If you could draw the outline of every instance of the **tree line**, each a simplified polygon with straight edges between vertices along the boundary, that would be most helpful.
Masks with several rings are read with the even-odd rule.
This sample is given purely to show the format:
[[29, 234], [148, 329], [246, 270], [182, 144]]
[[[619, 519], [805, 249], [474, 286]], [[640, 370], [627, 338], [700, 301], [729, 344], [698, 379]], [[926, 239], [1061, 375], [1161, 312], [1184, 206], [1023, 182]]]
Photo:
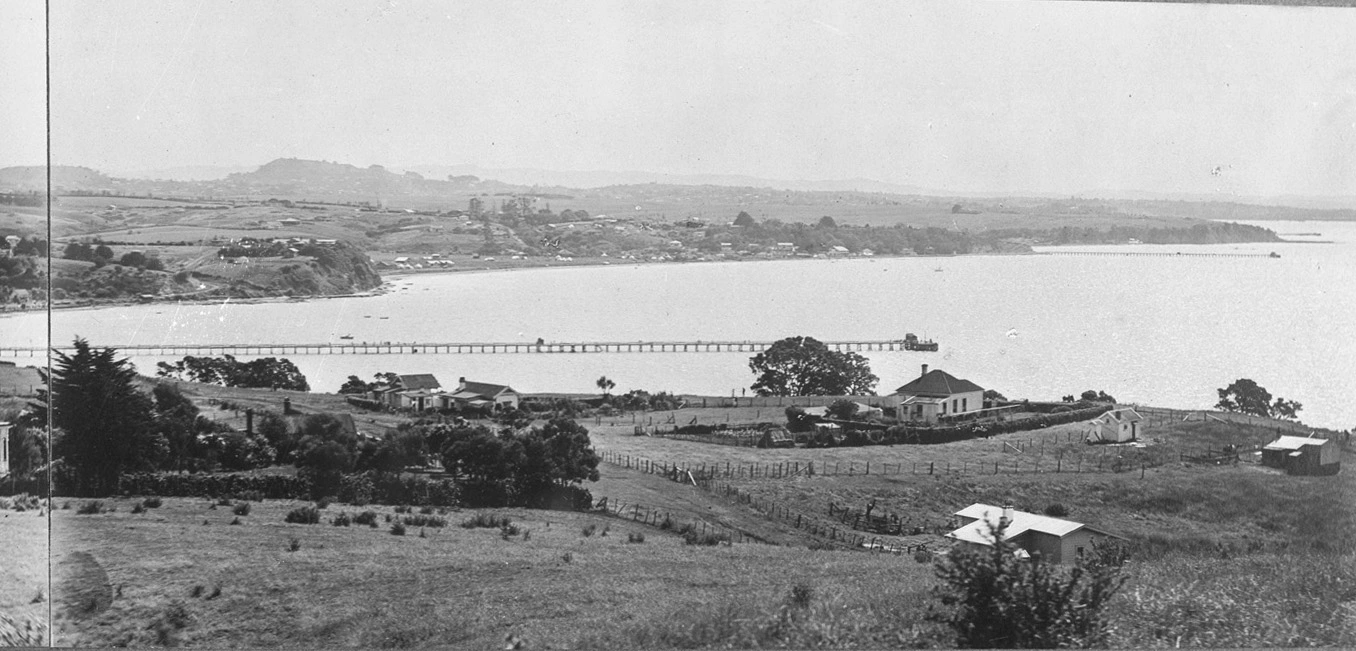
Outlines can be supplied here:
[[[461, 489], [468, 503], [490, 505], [571, 506], [586, 503], [589, 494], [578, 484], [598, 480], [597, 461], [586, 429], [569, 418], [553, 418], [538, 428], [519, 422], [493, 429], [457, 419], [436, 418], [407, 423], [381, 437], [359, 434], [351, 418], [325, 413], [289, 416], [268, 411], [247, 412], [248, 431], [242, 432], [204, 414], [176, 385], [165, 382], [152, 383], [138, 376], [132, 364], [110, 348], [97, 349], [77, 337], [70, 353], [55, 351], [51, 374], [24, 422], [52, 424], [53, 482], [62, 493], [83, 496], [114, 495], [124, 474], [146, 472], [208, 472], [246, 470], [274, 465], [294, 465], [318, 497], [336, 495], [350, 474], [398, 475], [409, 466], [425, 466], [436, 459]], [[186, 358], [181, 367], [165, 364], [162, 368], [218, 382], [238, 380], [239, 364], [212, 358]], [[35, 471], [43, 451], [27, 433], [18, 440], [26, 475]]]

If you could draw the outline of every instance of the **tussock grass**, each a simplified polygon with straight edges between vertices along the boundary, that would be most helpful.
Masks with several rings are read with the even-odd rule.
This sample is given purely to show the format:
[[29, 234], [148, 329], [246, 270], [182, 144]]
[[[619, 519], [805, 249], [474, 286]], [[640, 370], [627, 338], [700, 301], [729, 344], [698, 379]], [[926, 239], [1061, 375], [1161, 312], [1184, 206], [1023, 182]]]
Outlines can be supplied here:
[[304, 524], [318, 524], [320, 520], [319, 510], [315, 507], [311, 506], [299, 507], [287, 513], [285, 517], [285, 522], [289, 523]]
[[477, 513], [476, 515], [462, 522], [460, 526], [467, 529], [478, 528], [503, 528], [512, 525], [512, 519], [507, 516], [491, 513]]
[[1118, 646], [1151, 647], [1356, 647], [1356, 619], [1351, 606], [1356, 597], [1356, 556], [1306, 552], [1294, 554], [1265, 553], [1226, 558], [1205, 558], [1192, 554], [1174, 554], [1131, 565], [1131, 579], [1123, 593], [1111, 604], [1109, 611]]
[[409, 515], [405, 516], [400, 520], [408, 526], [440, 528], [447, 526], [447, 519], [438, 516], [422, 514]]

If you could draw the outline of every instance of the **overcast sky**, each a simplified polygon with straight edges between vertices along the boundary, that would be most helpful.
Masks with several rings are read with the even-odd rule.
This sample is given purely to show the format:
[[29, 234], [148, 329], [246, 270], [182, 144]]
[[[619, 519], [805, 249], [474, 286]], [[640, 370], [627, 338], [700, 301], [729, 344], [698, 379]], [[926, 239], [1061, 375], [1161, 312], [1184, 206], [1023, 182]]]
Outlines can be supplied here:
[[[1249, 195], [1356, 195], [1356, 11], [1339, 9], [1127, 3], [1013, 2], [427, 2], [384, 0], [278, 2], [50, 0], [52, 161], [115, 172], [203, 165], [254, 166], [282, 156], [393, 166], [472, 163], [493, 167], [743, 174], [789, 179], [865, 178], [955, 191], [1068, 192], [1114, 189]], [[43, 159], [42, 3], [31, 0], [0, 1], [4, 74], [0, 112], [0, 164], [29, 164]]]

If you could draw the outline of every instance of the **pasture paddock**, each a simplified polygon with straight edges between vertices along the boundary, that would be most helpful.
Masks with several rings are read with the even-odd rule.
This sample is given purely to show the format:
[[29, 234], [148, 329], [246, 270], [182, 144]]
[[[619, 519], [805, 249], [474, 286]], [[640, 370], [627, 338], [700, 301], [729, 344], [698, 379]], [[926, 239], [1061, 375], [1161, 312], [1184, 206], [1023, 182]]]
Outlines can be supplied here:
[[[748, 603], [778, 605], [796, 584], [810, 585], [820, 595], [837, 595], [857, 606], [909, 603], [914, 611], [911, 622], [922, 630], [921, 609], [932, 580], [930, 567], [891, 555], [843, 554], [761, 545], [694, 547], [654, 528], [599, 515], [511, 509], [498, 510], [531, 534], [503, 540], [498, 530], [456, 527], [477, 511], [449, 512], [449, 527], [393, 537], [382, 520], [378, 528], [331, 526], [328, 520], [340, 511], [391, 513], [390, 507], [328, 506], [319, 525], [284, 524], [282, 515], [300, 503], [281, 501], [258, 502], [240, 526], [230, 526], [230, 509], [209, 510], [207, 500], [167, 498], [161, 508], [133, 515], [130, 500], [108, 500], [118, 511], [99, 515], [76, 515], [74, 510], [54, 512], [54, 562], [89, 556], [107, 577], [111, 601], [86, 611], [68, 605], [59, 610], [54, 628], [58, 645], [157, 644], [154, 624], [171, 612], [182, 611], [186, 625], [173, 633], [184, 646], [344, 646], [497, 648], [511, 632], [535, 647], [571, 648], [581, 639], [628, 639], [636, 625], [667, 620], [677, 612], [737, 596]], [[58, 585], [58, 595], [90, 589], [87, 585]], [[591, 523], [608, 534], [584, 536], [580, 530]], [[627, 533], [645, 533], [644, 544], [627, 543]], [[875, 626], [897, 630], [901, 623], [880, 621]], [[287, 551], [292, 537], [300, 540], [297, 552]], [[219, 584], [220, 596], [207, 598]]]
[[0, 630], [9, 624], [21, 630], [31, 622], [42, 631], [46, 640], [48, 608], [51, 592], [48, 580], [48, 523], [44, 509], [19, 511], [0, 509], [0, 539], [5, 545], [4, 560], [0, 564]]

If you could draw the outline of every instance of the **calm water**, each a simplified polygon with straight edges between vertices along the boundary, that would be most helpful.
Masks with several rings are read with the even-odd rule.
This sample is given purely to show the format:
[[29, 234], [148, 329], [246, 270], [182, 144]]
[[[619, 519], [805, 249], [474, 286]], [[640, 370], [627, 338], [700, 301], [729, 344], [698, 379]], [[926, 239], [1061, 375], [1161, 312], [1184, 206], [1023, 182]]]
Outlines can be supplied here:
[[[358, 341], [498, 341], [768, 340], [802, 334], [824, 339], [901, 338], [907, 331], [934, 338], [943, 344], [936, 353], [890, 352], [868, 353], [884, 394], [914, 378], [923, 362], [1016, 398], [1051, 399], [1089, 389], [1105, 390], [1121, 400], [1206, 408], [1217, 400], [1214, 390], [1240, 377], [1251, 377], [1277, 395], [1301, 401], [1306, 422], [1345, 429], [1356, 425], [1352, 369], [1356, 367], [1356, 224], [1261, 222], [1281, 234], [1318, 232], [1333, 244], [1095, 247], [1057, 250], [1280, 253], [1283, 258], [1017, 256], [738, 263], [557, 269], [397, 278], [386, 296], [291, 303], [138, 306], [54, 313], [52, 339], [63, 343], [80, 334], [99, 346], [126, 343], [338, 342], [346, 334]], [[592, 392], [600, 374], [616, 380], [618, 392], [636, 388], [712, 394], [736, 392], [753, 381], [746, 354], [672, 354], [293, 356], [316, 390], [334, 391], [350, 373], [368, 378], [377, 371], [432, 372], [447, 384], [462, 376], [509, 384], [522, 391]], [[45, 339], [43, 314], [0, 319], [7, 340], [40, 347]], [[152, 372], [156, 358], [135, 358], [144, 372]]]

